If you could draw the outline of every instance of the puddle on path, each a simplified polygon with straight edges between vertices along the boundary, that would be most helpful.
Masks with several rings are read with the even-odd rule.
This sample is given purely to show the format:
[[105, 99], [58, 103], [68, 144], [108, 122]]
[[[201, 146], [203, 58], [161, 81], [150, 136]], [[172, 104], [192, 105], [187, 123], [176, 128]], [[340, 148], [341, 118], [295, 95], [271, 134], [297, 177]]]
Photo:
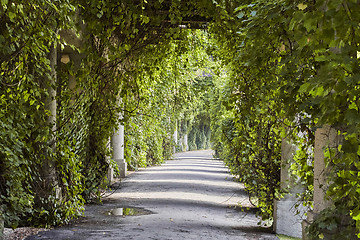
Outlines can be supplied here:
[[109, 210], [111, 211], [106, 212], [106, 215], [121, 216], [125, 217], [126, 216], [134, 216], [147, 215], [152, 214], [152, 212], [148, 210], [141, 208], [122, 207], [121, 207], [113, 209]]

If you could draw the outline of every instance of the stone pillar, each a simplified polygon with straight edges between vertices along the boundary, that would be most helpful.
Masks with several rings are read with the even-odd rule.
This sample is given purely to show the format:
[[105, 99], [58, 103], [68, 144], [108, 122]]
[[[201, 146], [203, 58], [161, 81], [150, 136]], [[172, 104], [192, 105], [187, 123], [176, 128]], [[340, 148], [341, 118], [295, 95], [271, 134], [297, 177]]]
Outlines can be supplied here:
[[331, 165], [327, 166], [324, 155], [324, 151], [327, 147], [337, 152], [338, 145], [341, 144], [341, 137], [337, 134], [337, 130], [328, 125], [324, 125], [322, 128], [318, 128], [315, 133], [314, 161], [314, 196], [313, 211], [309, 211], [307, 219], [303, 223], [303, 240], [308, 239], [305, 235], [305, 228], [311, 224], [316, 215], [326, 208], [331, 206], [331, 201], [326, 198], [326, 192], [329, 185], [328, 184], [327, 179], [330, 173]]
[[182, 150], [187, 151], [189, 150], [188, 143], [188, 134], [184, 134], [183, 139], [184, 149]]
[[[108, 169], [107, 178], [107, 184], [111, 184], [114, 180], [114, 170], [111, 164]], [[108, 150], [111, 146], [111, 138], [110, 136], [108, 140], [107, 146]], [[110, 165], [111, 161], [110, 157], [108, 157], [107, 155], [106, 159], [107, 158], [106, 160]]]
[[52, 125], [52, 131], [54, 132], [56, 129], [56, 110], [57, 106], [56, 99], [56, 82], [57, 74], [56, 76], [57, 55], [57, 50], [55, 46], [52, 46], [50, 49], [49, 56], [51, 72], [51, 76], [47, 81], [45, 84], [47, 88], [48, 96], [46, 102], [45, 107], [50, 113], [49, 117], [48, 115], [47, 123]]
[[331, 202], [325, 197], [328, 186], [327, 179], [329, 172], [329, 166], [327, 169], [325, 161], [324, 152], [325, 148], [329, 148], [337, 150], [340, 143], [340, 137], [335, 129], [330, 127], [329, 125], [326, 125], [322, 128], [317, 129], [315, 136], [314, 161], [314, 211], [315, 215], [331, 205]]
[[107, 183], [110, 184], [114, 181], [114, 171], [113, 167], [109, 166], [107, 176]]
[[[57, 76], [56, 72], [57, 60], [57, 53], [56, 44], [52, 44], [49, 50], [48, 57], [51, 71], [49, 76], [45, 76], [42, 80], [42, 87], [47, 89], [47, 96], [44, 96], [45, 109], [47, 110], [49, 114], [46, 120], [46, 126], [50, 127], [50, 130], [53, 135], [51, 137], [48, 141], [47, 144], [51, 149], [54, 153], [56, 150], [56, 138], [54, 133], [56, 132], [56, 113], [57, 109], [56, 94], [56, 84]], [[56, 179], [55, 164], [55, 160], [51, 157], [45, 152], [45, 157], [42, 164], [41, 169], [41, 176], [43, 180], [42, 184], [43, 184], [42, 188], [37, 189], [40, 191], [38, 194], [41, 198], [47, 198], [51, 193], [54, 186], [55, 188], [56, 199], [61, 197], [61, 189], [57, 185]]]
[[123, 123], [119, 122], [118, 128], [113, 135], [112, 139], [113, 155], [113, 160], [117, 163], [120, 173], [120, 177], [122, 178], [126, 176], [127, 174], [127, 164], [124, 157], [124, 145], [125, 141], [124, 140], [124, 127]]
[[175, 145], [173, 151], [175, 154], [176, 152], [176, 146], [178, 145], [178, 141], [177, 137], [178, 133], [177, 128], [177, 120], [175, 123], [175, 130], [173, 136], [174, 141]]
[[304, 215], [307, 209], [303, 205], [299, 205], [296, 209], [295, 205], [300, 201], [296, 198], [296, 194], [301, 192], [302, 188], [297, 184], [296, 180], [290, 178], [289, 173], [289, 168], [297, 149], [296, 145], [289, 142], [287, 138], [282, 139], [281, 152], [281, 174], [280, 178], [281, 184], [281, 188], [286, 189], [289, 185], [289, 193], [285, 195], [282, 199], [274, 201], [274, 231], [279, 234], [283, 234], [288, 236], [300, 238], [302, 237], [302, 228], [301, 224], [304, 218]]

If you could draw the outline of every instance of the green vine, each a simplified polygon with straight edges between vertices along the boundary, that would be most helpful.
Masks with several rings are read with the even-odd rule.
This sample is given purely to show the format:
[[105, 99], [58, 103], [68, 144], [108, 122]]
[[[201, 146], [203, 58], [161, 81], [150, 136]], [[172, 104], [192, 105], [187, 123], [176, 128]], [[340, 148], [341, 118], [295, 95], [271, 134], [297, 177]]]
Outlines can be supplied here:
[[[336, 155], [325, 151], [327, 165], [331, 165], [327, 195], [333, 205], [319, 214], [309, 229], [309, 236], [315, 239], [335, 237], [338, 231], [348, 238], [354, 237], [360, 230], [359, 187], [360, 152], [359, 143], [359, 51], [360, 33], [358, 27], [360, 13], [357, 1], [345, 0], [291, 1], [287, 0], [209, 1], [188, 2], [153, 0], [149, 1], [35, 0], [30, 3], [18, 0], [1, 0], [0, 5], [0, 57], [0, 128], [0, 202], [7, 226], [34, 224], [50, 226], [65, 223], [81, 214], [85, 202], [99, 199], [105, 184], [112, 153], [109, 140], [121, 121], [127, 131], [125, 153], [127, 162], [131, 169], [158, 164], [169, 158], [175, 148], [179, 150], [182, 146], [176, 146], [172, 135], [176, 128], [180, 139], [188, 134], [190, 149], [204, 149], [211, 145], [237, 178], [244, 183], [251, 197], [255, 197], [263, 219], [271, 219], [273, 215], [273, 201], [284, 194], [280, 188], [281, 144], [283, 138], [298, 146], [290, 171], [306, 191], [299, 198], [312, 208], [313, 182], [313, 152], [315, 130], [327, 124], [338, 130], [343, 140]], [[207, 26], [207, 31], [186, 29]], [[56, 111], [50, 105], [55, 99], [57, 104]], [[69, 56], [69, 62], [62, 60]]]

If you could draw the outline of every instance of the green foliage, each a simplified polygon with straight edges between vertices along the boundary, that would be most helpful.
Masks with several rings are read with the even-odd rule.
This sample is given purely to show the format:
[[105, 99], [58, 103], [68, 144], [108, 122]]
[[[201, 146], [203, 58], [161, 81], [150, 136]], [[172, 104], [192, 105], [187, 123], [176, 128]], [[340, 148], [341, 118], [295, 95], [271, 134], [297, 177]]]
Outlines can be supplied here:
[[[52, 224], [67, 220], [78, 213], [81, 200], [77, 198], [61, 202], [53, 197], [55, 193], [52, 185], [46, 183], [41, 172], [48, 158], [61, 159], [61, 152], [53, 152], [49, 143], [52, 138], [51, 130], [52, 126], [47, 123], [49, 113], [45, 105], [48, 85], [46, 79], [50, 77], [50, 72], [48, 56], [51, 47], [60, 43], [58, 36], [57, 29], [69, 26], [68, 20], [75, 12], [74, 6], [67, 0], [55, 2], [38, 0], [27, 4], [22, 1], [1, 1], [0, 10], [0, 19], [2, 27], [0, 31], [0, 63], [1, 67], [0, 74], [0, 93], [1, 99], [0, 124], [2, 128], [0, 145], [1, 171], [0, 185], [1, 189], [1, 204], [4, 208], [6, 225], [15, 227], [19, 224], [27, 224], [32, 221], [39, 224], [40, 219], [47, 219]], [[53, 195], [48, 198], [43, 195], [49, 188]], [[70, 189], [69, 194], [78, 194], [76, 190]], [[56, 206], [57, 210], [50, 212], [51, 206]], [[75, 175], [75, 185], [78, 179]], [[45, 207], [44, 202], [49, 208]]]
[[315, 219], [313, 224], [309, 226], [307, 230], [309, 234], [310, 239], [338, 239], [345, 236], [349, 239], [357, 239], [355, 232], [355, 222], [351, 218], [349, 214], [343, 214], [348, 211], [346, 206], [342, 205], [336, 205], [338, 206], [333, 206], [326, 209], [321, 212]]
[[[332, 230], [343, 233], [348, 238], [352, 235], [355, 221], [359, 232], [358, 215], [359, 198], [358, 193], [359, 130], [358, 125], [358, 78], [359, 66], [358, 47], [359, 43], [358, 20], [359, 16], [355, 1], [273, 1], [248, 1], [233, 7], [231, 11], [223, 6], [219, 6], [222, 19], [227, 19], [227, 23], [220, 22], [212, 27], [212, 32], [216, 34], [221, 47], [218, 54], [228, 66], [227, 70], [230, 77], [222, 100], [228, 112], [223, 112], [214, 117], [223, 124], [215, 123], [212, 128], [221, 127], [225, 137], [216, 136], [214, 145], [219, 155], [225, 158], [234, 172], [238, 171], [244, 179], [252, 171], [259, 169], [258, 165], [242, 170], [240, 162], [251, 166], [255, 159], [261, 159], [273, 163], [273, 180], [265, 180], [275, 183], [278, 169], [278, 154], [281, 137], [286, 137], [299, 146], [291, 172], [301, 178], [300, 182], [307, 187], [302, 199], [311, 204], [313, 185], [312, 159], [313, 137], [315, 129], [325, 124], [329, 124], [338, 129], [344, 139], [343, 143], [339, 148], [340, 154], [336, 155], [327, 154], [327, 165], [332, 165], [332, 171], [328, 180], [331, 184], [327, 193], [336, 207], [336, 211], [328, 210], [323, 212], [310, 228], [311, 235], [316, 238], [327, 235], [323, 230], [327, 220], [342, 222], [342, 216], [351, 216], [354, 220], [347, 220], [345, 227], [340, 224], [332, 225]], [[270, 185], [268, 185], [260, 191], [269, 194]], [[225, 109], [221, 106], [214, 107], [214, 110]], [[247, 184], [251, 194], [254, 190]], [[263, 143], [271, 143], [269, 148]], [[271, 216], [270, 206], [267, 213]], [[269, 206], [271, 201], [266, 201]], [[274, 156], [268, 158], [262, 156]]]
[[300, 240], [300, 238], [289, 237], [289, 236], [278, 234], [277, 237], [281, 240]]
[[189, 133], [188, 138], [189, 151], [195, 150], [199, 150], [208, 149], [210, 148], [210, 136], [209, 136], [211, 132], [210, 129], [210, 114], [207, 112], [202, 112], [200, 109], [200, 113], [197, 114], [194, 119], [192, 123], [191, 130]]
[[[306, 92], [306, 98], [302, 99], [302, 104], [298, 105], [299, 109], [311, 114], [312, 118], [318, 120], [318, 126], [322, 124], [330, 124], [339, 130], [345, 139], [340, 147], [340, 155], [328, 155], [327, 164], [333, 165], [329, 181], [332, 182], [327, 193], [334, 203], [336, 210], [325, 210], [312, 227], [311, 233], [321, 233], [326, 218], [342, 223], [332, 227], [337, 231], [343, 233], [342, 237], [346, 236], [350, 239], [353, 234], [357, 214], [351, 215], [359, 205], [358, 186], [357, 170], [355, 166], [359, 160], [358, 148], [359, 144], [359, 132], [357, 116], [358, 112], [358, 83], [357, 79], [358, 71], [358, 57], [357, 57], [359, 34], [356, 27], [358, 15], [357, 10], [352, 10], [355, 6], [356, 2], [318, 1], [314, 3], [307, 3], [306, 9], [295, 11], [294, 16], [291, 20], [289, 30], [293, 31], [294, 40], [299, 45], [290, 50], [298, 57], [307, 58], [308, 65], [305, 69], [313, 69], [317, 71], [311, 76], [304, 77], [305, 82], [300, 82], [298, 93], [299, 97]], [[348, 219], [344, 223], [343, 216], [353, 216], [353, 221]], [[335, 234], [331, 239], [338, 239]]]
[[[192, 96], [192, 102], [190, 106], [180, 115], [184, 117], [183, 123], [187, 123], [180, 127], [180, 137], [184, 136], [184, 134], [188, 134], [188, 142], [189, 150], [194, 150], [209, 149], [211, 144], [210, 143], [210, 137], [211, 133], [210, 126], [210, 115], [209, 110], [212, 103], [212, 96], [216, 90], [215, 90], [213, 71], [218, 68], [211, 57], [207, 54], [203, 52], [202, 61], [205, 68], [197, 73], [201, 76], [197, 76], [191, 84], [190, 92]], [[210, 39], [207, 39], [207, 43], [209, 44]], [[208, 48], [204, 49], [208, 51]]]
[[[178, 36], [181, 40], [168, 41], [161, 46], [147, 48], [140, 56], [132, 76], [136, 80], [137, 92], [136, 98], [130, 95], [126, 101], [126, 128], [128, 133], [127, 140], [126, 158], [132, 169], [160, 163], [168, 157], [173, 150], [174, 144], [173, 140], [169, 133], [175, 131], [176, 122], [180, 123], [178, 127], [180, 138], [185, 134], [189, 134], [190, 150], [205, 149], [199, 145], [206, 145], [204, 138], [201, 144], [196, 142], [196, 135], [192, 133], [198, 127], [202, 129], [204, 124], [209, 124], [209, 120], [204, 117], [200, 117], [200, 113], [205, 112], [205, 99], [211, 92], [211, 78], [205, 77], [199, 77], [211, 64], [211, 60], [206, 52], [207, 35], [203, 31], [193, 30], [183, 30]], [[178, 151], [182, 150], [182, 146], [178, 146]], [[137, 136], [141, 133], [142, 137]], [[136, 109], [131, 111], [128, 109]]]
[[[238, 1], [204, 1], [189, 2], [153, 0], [136, 2], [129, 0], [120, 1], [76, 0], [35, 0], [30, 3], [18, 0], [2, 0], [0, 6], [0, 126], [3, 130], [0, 134], [0, 204], [4, 208], [6, 225], [14, 227], [20, 224], [54, 225], [64, 223], [81, 214], [84, 202], [99, 199], [111, 160], [110, 138], [120, 121], [126, 126], [126, 158], [131, 169], [160, 163], [171, 156], [174, 145], [172, 134], [177, 126], [180, 139], [188, 133], [190, 149], [201, 149], [210, 147], [210, 138], [217, 155], [222, 158], [252, 196], [257, 198], [263, 219], [271, 218], [273, 200], [281, 196], [279, 180], [281, 142], [284, 137], [299, 147], [290, 171], [306, 189], [300, 198], [311, 206], [313, 186], [313, 163], [314, 131], [326, 123], [338, 129], [343, 141], [336, 154], [325, 152], [327, 165], [332, 165], [327, 194], [335, 207], [324, 210], [309, 229], [310, 235], [315, 238], [326, 237], [329, 231], [344, 233], [346, 238], [360, 230], [359, 187], [360, 152], [359, 111], [359, 10], [357, 1], [322, 0], [318, 1], [260, 0]], [[211, 20], [208, 32], [185, 29], [194, 13]], [[59, 53], [55, 79], [51, 58], [54, 48], [71, 56], [68, 64], [61, 63]], [[50, 121], [55, 115], [49, 104], [55, 98], [57, 102], [56, 123]], [[74, 42], [63, 36], [64, 32], [72, 32]]]
[[[279, 97], [279, 89], [282, 83], [277, 76], [278, 72], [276, 64], [279, 58], [279, 54], [273, 50], [281, 43], [272, 38], [272, 31], [278, 31], [279, 26], [273, 29], [265, 23], [256, 22], [266, 17], [266, 13], [259, 17], [260, 12], [254, 9], [252, 4], [240, 8], [249, 11], [245, 13], [250, 21], [235, 23], [236, 18], [231, 19], [233, 25], [229, 26], [228, 32], [234, 32], [234, 26], [238, 26], [237, 34], [229, 37], [225, 34], [219, 37], [218, 40], [225, 50], [220, 49], [218, 53], [227, 64], [225, 77], [226, 81], [222, 88], [223, 96], [218, 95], [224, 106], [214, 106], [213, 115], [217, 122], [212, 127], [214, 132], [215, 128], [220, 128], [221, 137], [215, 140], [220, 142], [214, 144], [216, 151], [229, 167], [231, 171], [239, 180], [245, 184], [247, 190], [251, 196], [258, 198], [257, 205], [261, 210], [262, 219], [271, 219], [273, 214], [273, 202], [280, 190], [280, 162], [281, 136], [285, 115], [283, 111], [283, 103]], [[226, 55], [222, 54], [223, 50], [232, 54]], [[263, 31], [269, 31], [269, 35], [263, 35]], [[217, 33], [217, 25], [212, 30]], [[235, 48], [232, 46], [240, 46]]]
[[193, 151], [198, 149], [197, 143], [198, 141], [200, 132], [198, 128], [193, 128], [190, 132], [188, 136], [188, 141], [189, 151]]
[[[5, 1], [0, 4], [0, 19], [2, 27], [0, 31], [1, 99], [0, 122], [2, 128], [0, 146], [1, 170], [1, 205], [4, 209], [7, 226], [32, 224], [49, 226], [64, 223], [81, 214], [84, 202], [99, 199], [106, 177], [111, 155], [109, 140], [120, 120], [119, 113], [126, 113], [123, 121], [128, 128], [127, 157], [130, 164], [134, 167], [157, 164], [170, 157], [174, 143], [168, 133], [174, 131], [174, 121], [182, 110], [192, 103], [191, 95], [187, 93], [196, 74], [192, 71], [200, 65], [199, 51], [193, 51], [198, 37], [190, 32], [177, 28], [184, 16], [188, 16], [201, 5], [191, 4], [185, 8], [176, 2], [166, 5], [161, 1], [145, 1], [138, 4], [131, 1], [56, 1], [38, 0], [27, 3], [15, 0]], [[70, 62], [66, 64], [60, 63], [61, 53], [58, 57], [55, 80], [54, 69], [50, 69], [50, 53], [56, 45], [58, 51], [70, 55]], [[56, 124], [50, 120], [55, 114], [48, 104], [55, 95], [52, 89], [56, 89]], [[169, 63], [164, 59], [171, 53], [174, 57]], [[159, 14], [163, 9], [168, 10], [169, 14]], [[187, 51], [188, 56], [181, 55]]]
[[198, 40], [203, 34], [198, 31], [194, 31], [184, 30], [179, 36], [182, 40], [169, 40], [161, 46], [146, 48], [139, 57], [137, 56], [136, 66], [130, 77], [134, 79], [136, 84], [136, 95], [130, 94], [126, 94], [126, 104], [125, 114], [126, 122], [125, 127], [127, 132], [126, 139], [127, 143], [126, 158], [131, 169], [161, 163], [172, 154], [174, 145], [173, 138], [168, 134], [175, 131], [175, 123], [177, 119], [186, 114], [188, 117], [196, 111], [197, 102], [195, 94], [192, 88], [193, 83], [196, 76], [195, 70], [203, 65], [198, 62], [204, 57], [200, 54], [204, 51], [198, 47], [193, 45], [192, 41]]

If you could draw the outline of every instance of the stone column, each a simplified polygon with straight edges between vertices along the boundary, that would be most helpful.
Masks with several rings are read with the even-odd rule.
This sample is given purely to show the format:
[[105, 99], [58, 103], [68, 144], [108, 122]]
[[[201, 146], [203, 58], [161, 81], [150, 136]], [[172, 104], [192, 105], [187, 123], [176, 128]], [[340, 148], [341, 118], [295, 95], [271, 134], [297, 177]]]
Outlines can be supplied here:
[[327, 180], [331, 169], [331, 164], [327, 166], [324, 155], [324, 151], [327, 147], [337, 152], [337, 149], [342, 140], [335, 129], [328, 125], [324, 125], [322, 128], [318, 128], [315, 133], [314, 161], [314, 196], [313, 211], [309, 211], [307, 219], [303, 223], [303, 239], [308, 239], [305, 235], [305, 228], [311, 224], [316, 215], [326, 208], [331, 206], [331, 201], [326, 198], [326, 192], [329, 185]]
[[314, 161], [314, 213], [316, 214], [320, 212], [331, 205], [331, 203], [326, 197], [326, 192], [328, 187], [327, 178], [328, 177], [330, 168], [326, 166], [325, 160], [324, 153], [325, 148], [329, 148], [337, 150], [340, 143], [340, 137], [335, 129], [330, 127], [329, 125], [326, 125], [321, 128], [317, 129], [315, 136]]
[[[124, 157], [124, 146], [125, 142], [124, 139], [124, 127], [123, 123], [119, 121], [118, 129], [117, 129], [113, 135], [112, 139], [113, 155], [113, 160], [117, 163], [120, 173], [120, 177], [122, 178], [126, 176], [127, 174], [127, 164]], [[120, 119], [122, 119], [122, 115], [121, 114]]]
[[188, 143], [188, 134], [184, 134], [183, 139], [184, 149], [182, 150], [187, 151], [189, 150]]
[[[111, 167], [111, 164], [108, 169], [107, 178], [107, 184], [111, 184], [114, 180], [114, 170], [112, 166]], [[111, 138], [110, 136], [108, 140], [107, 147], [108, 149], [111, 148]], [[111, 159], [108, 155], [106, 158], [106, 161], [110, 164], [111, 160]]]
[[[114, 171], [113, 167], [109, 166], [107, 176], [107, 184], [111, 184], [114, 180]], [[109, 160], [108, 162], [110, 162]]]
[[[47, 89], [47, 96], [44, 96], [45, 109], [49, 112], [46, 121], [46, 126], [49, 127], [52, 135], [47, 144], [51, 149], [54, 153], [56, 150], [56, 139], [55, 135], [56, 127], [56, 112], [57, 108], [56, 95], [56, 82], [57, 76], [56, 72], [57, 58], [57, 53], [56, 44], [53, 44], [49, 50], [48, 57], [51, 71], [49, 76], [45, 76], [42, 80], [42, 87]], [[43, 198], [47, 198], [51, 193], [55, 186], [56, 199], [61, 197], [61, 189], [57, 185], [56, 179], [55, 164], [55, 160], [51, 157], [45, 152], [45, 157], [42, 164], [41, 169], [41, 176], [43, 180], [43, 187], [38, 189], [39, 191], [39, 196]]]
[[297, 150], [297, 146], [293, 144], [287, 139], [283, 137], [281, 148], [281, 174], [280, 178], [281, 184], [281, 188], [284, 189], [290, 187], [289, 193], [285, 195], [282, 199], [274, 201], [274, 231], [279, 234], [283, 234], [288, 236], [301, 238], [302, 234], [302, 228], [301, 224], [304, 218], [304, 215], [307, 209], [301, 205], [296, 208], [295, 206], [299, 201], [296, 196], [296, 194], [301, 192], [302, 188], [297, 184], [296, 180], [290, 178], [289, 173], [289, 168], [293, 160], [293, 157]]
[[45, 107], [50, 113], [49, 117], [48, 115], [47, 123], [52, 125], [52, 131], [54, 132], [56, 129], [56, 109], [57, 105], [56, 100], [56, 80], [57, 76], [56, 72], [57, 58], [57, 50], [55, 46], [52, 46], [50, 49], [49, 56], [51, 72], [51, 77], [48, 79], [46, 84], [48, 95], [46, 102]]
[[178, 141], [177, 137], [178, 133], [177, 126], [177, 121], [175, 121], [175, 130], [173, 136], [174, 141], [175, 145], [173, 151], [175, 154], [176, 152], [176, 146], [178, 145]]

